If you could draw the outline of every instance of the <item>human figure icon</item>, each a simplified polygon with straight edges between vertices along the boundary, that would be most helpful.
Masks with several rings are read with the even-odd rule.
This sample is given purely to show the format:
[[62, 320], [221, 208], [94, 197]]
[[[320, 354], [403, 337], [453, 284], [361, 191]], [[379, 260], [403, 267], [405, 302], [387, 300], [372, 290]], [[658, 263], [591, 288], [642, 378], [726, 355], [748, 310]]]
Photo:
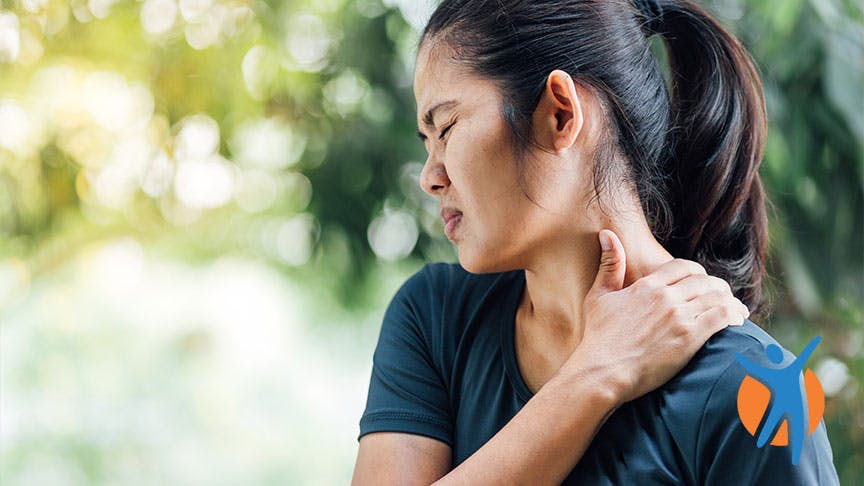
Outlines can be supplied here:
[[[797, 358], [787, 366], [780, 368], [767, 368], [751, 361], [739, 353], [736, 353], [736, 359], [748, 372], [752, 376], [768, 388], [773, 398], [773, 402], [767, 417], [757, 439], [757, 447], [761, 448], [769, 439], [777, 426], [785, 415], [787, 420], [790, 442], [792, 449], [792, 464], [796, 466], [802, 449], [805, 434], [809, 429], [808, 412], [801, 389], [801, 375], [804, 364], [821, 340], [821, 336], [815, 336], [806, 346]], [[766, 354], [769, 360], [775, 364], [781, 363], [783, 359], [782, 349], [778, 345], [771, 343], [766, 348]]]

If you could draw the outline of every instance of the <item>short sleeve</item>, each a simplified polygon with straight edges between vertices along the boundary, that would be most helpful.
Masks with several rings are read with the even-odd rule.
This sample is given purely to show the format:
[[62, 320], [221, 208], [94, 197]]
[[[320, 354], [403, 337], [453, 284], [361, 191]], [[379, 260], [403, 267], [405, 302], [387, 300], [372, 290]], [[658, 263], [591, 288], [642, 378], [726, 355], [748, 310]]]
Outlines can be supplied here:
[[448, 392], [441, 375], [432, 358], [429, 327], [432, 323], [435, 288], [432, 283], [428, 264], [403, 284], [390, 302], [384, 316], [377, 345], [373, 355], [373, 363], [366, 407], [360, 421], [360, 433], [358, 440], [365, 434], [382, 431], [396, 431], [422, 435], [442, 441], [453, 447], [453, 431]]
[[[781, 484], [785, 486], [804, 485], [838, 485], [839, 481], [833, 462], [833, 455], [823, 419], [811, 435], [805, 436], [801, 453], [797, 465], [792, 465], [792, 449], [788, 446], [774, 446], [769, 443], [758, 449], [755, 438], [747, 431], [738, 417], [737, 396], [739, 385], [746, 375], [746, 370], [733, 360], [714, 385], [703, 412], [697, 440], [697, 470], [699, 474], [698, 483], [708, 485], [751, 484]], [[761, 343], [757, 343], [744, 350], [742, 354], [752, 361], [764, 366], [768, 364]], [[795, 358], [787, 351], [784, 365]]]

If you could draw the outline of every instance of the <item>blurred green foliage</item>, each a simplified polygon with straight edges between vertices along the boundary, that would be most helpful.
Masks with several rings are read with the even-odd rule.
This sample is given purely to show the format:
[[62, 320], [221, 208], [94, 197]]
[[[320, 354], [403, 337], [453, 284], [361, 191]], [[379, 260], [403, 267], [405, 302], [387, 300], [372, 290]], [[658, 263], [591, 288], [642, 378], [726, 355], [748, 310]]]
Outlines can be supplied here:
[[[21, 281], [34, 282], [46, 278], [90, 243], [129, 235], [160, 255], [192, 262], [206, 262], [226, 254], [252, 257], [334, 296], [346, 308], [360, 310], [382, 305], [381, 286], [369, 278], [376, 266], [393, 265], [407, 272], [424, 261], [455, 260], [455, 252], [443, 235], [435, 201], [420, 191], [417, 180], [426, 154], [415, 136], [415, 108], [411, 87], [414, 49], [422, 17], [430, 11], [425, 2], [364, 0], [302, 0], [287, 2], [242, 0], [147, 0], [142, 2], [103, 0], [2, 0], [0, 22], [0, 262]], [[796, 353], [814, 334], [824, 336], [813, 362], [823, 359], [846, 381], [828, 400], [825, 415], [841, 481], [847, 485], [864, 476], [864, 321], [864, 162], [864, 13], [858, 0], [718, 0], [704, 4], [743, 40], [761, 71], [769, 113], [769, 137], [761, 173], [772, 205], [769, 293], [774, 301], [770, 320], [761, 323]], [[83, 465], [96, 478], [100, 464]], [[4, 451], [4, 471], [15, 464]]]

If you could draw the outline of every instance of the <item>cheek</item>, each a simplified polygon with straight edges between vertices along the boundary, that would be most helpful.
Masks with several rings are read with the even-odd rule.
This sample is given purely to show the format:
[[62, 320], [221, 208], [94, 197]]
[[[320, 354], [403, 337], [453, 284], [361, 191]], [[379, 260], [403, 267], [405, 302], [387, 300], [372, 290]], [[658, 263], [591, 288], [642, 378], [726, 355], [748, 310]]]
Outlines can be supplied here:
[[484, 215], [484, 225], [488, 226], [502, 217], [500, 213], [505, 213], [511, 209], [517, 195], [521, 193], [518, 182], [512, 155], [507, 144], [505, 134], [506, 127], [502, 120], [489, 116], [470, 120], [464, 119], [451, 131], [445, 151], [448, 174], [452, 182], [459, 201], [475, 215]]

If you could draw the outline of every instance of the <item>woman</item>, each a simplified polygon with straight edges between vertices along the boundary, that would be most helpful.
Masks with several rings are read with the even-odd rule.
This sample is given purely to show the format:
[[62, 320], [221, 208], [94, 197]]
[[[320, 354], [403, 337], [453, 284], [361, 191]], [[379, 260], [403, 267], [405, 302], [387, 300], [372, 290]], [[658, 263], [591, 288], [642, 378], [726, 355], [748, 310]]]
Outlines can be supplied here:
[[[422, 189], [440, 199], [446, 234], [458, 248], [459, 264], [429, 263], [400, 288], [387, 310], [375, 354], [367, 406], [363, 416], [354, 484], [420, 483], [521, 484], [735, 484], [752, 483], [837, 484], [824, 422], [804, 438], [799, 462], [791, 465], [791, 447], [758, 446], [737, 417], [736, 392], [747, 371], [734, 361], [737, 353], [765, 367], [765, 347], [777, 342], [748, 319], [748, 308], [759, 312], [767, 236], [763, 195], [757, 172], [765, 140], [766, 120], [760, 80], [743, 47], [702, 9], [686, 0], [629, 3], [625, 0], [444, 0], [432, 15], [419, 44], [414, 83], [421, 137], [429, 154], [421, 176]], [[670, 96], [648, 41], [653, 33], [663, 36], [672, 72]], [[795, 357], [784, 350], [785, 363]]]

